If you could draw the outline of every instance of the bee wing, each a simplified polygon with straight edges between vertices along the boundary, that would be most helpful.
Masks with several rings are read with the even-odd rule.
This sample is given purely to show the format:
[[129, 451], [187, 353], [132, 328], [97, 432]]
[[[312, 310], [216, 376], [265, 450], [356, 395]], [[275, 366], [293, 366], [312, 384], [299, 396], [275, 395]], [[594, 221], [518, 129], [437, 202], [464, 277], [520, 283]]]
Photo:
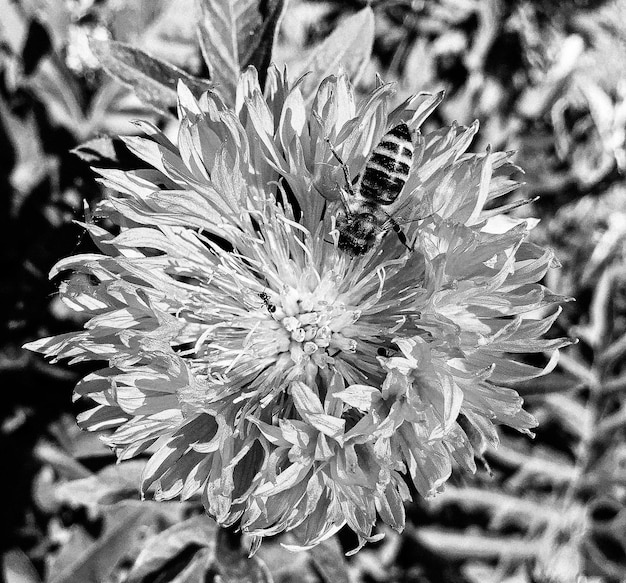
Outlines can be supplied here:
[[418, 195], [414, 193], [401, 195], [396, 203], [391, 206], [387, 214], [395, 219], [397, 223], [404, 224], [424, 219], [435, 213], [430, 200], [425, 196], [421, 196], [418, 200]]
[[381, 229], [384, 231], [392, 230], [392, 229], [396, 231], [404, 225], [405, 225], [422, 220], [427, 217], [404, 218], [402, 217], [396, 217], [389, 215], [387, 213], [387, 218], [383, 224], [382, 222]]

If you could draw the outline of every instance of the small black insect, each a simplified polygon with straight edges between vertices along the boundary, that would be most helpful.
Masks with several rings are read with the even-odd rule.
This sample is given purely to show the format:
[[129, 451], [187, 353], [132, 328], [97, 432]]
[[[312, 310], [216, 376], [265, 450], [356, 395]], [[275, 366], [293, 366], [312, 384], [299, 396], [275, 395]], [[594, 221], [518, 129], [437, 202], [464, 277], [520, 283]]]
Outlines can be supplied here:
[[406, 245], [406, 239], [397, 222], [383, 208], [393, 203], [399, 195], [407, 180], [413, 159], [414, 150], [409, 127], [403, 122], [390, 129], [374, 149], [366, 162], [364, 170], [355, 186], [352, 185], [348, 168], [341, 160], [331, 144], [332, 152], [342, 166], [346, 180], [346, 187], [341, 189], [344, 210], [337, 216], [336, 224], [339, 234], [338, 244], [339, 248], [353, 255], [362, 255], [374, 247], [390, 229], [396, 231], [401, 241]]
[[389, 358], [391, 357], [399, 351], [399, 348], [396, 343], [391, 343], [385, 347], [382, 346], [377, 349], [377, 355], [382, 357]]
[[277, 309], [275, 305], [271, 303], [270, 298], [270, 297], [266, 292], [262, 292], [258, 294], [260, 298], [261, 298], [265, 305], [269, 313], [271, 314], [275, 313]]

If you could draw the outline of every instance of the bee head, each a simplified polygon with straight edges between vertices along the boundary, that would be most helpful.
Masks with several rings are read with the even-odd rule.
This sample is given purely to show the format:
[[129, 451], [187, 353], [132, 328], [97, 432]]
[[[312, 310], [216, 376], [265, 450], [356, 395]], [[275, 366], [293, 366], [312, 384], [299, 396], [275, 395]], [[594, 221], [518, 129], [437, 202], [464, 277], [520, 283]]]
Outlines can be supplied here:
[[360, 255], [365, 253], [372, 248], [379, 238], [381, 231], [380, 222], [374, 214], [367, 212], [359, 213], [342, 213], [338, 215], [336, 225], [339, 232], [338, 245], [340, 249], [354, 255]]

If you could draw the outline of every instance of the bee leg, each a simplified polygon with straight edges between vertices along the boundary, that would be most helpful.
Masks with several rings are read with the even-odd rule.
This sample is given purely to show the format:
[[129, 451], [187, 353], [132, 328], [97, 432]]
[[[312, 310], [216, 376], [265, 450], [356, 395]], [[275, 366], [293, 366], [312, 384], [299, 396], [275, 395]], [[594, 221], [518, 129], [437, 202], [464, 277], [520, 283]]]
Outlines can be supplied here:
[[[344, 210], [348, 215], [351, 214], [349, 201], [346, 195], [346, 190], [341, 187], [338, 183], [336, 183], [337, 189], [338, 189], [340, 198], [342, 203], [344, 207]], [[347, 194], [353, 195], [353, 193], [350, 189]]]
[[392, 217], [388, 215], [388, 219], [394, 232], [396, 233], [400, 241], [409, 251], [413, 251], [413, 247], [409, 245], [405, 234], [396, 220]]
[[400, 241], [409, 251], [413, 251], [413, 248], [408, 244], [406, 236], [400, 227], [396, 222], [393, 227], [394, 233], [395, 231]]

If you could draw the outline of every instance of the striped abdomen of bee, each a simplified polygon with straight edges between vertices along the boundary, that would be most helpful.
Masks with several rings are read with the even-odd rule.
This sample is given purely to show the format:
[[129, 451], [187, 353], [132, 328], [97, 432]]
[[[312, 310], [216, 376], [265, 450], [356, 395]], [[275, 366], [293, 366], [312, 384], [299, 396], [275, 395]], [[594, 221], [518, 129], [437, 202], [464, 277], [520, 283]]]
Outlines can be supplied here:
[[343, 168], [346, 184], [341, 190], [341, 196], [344, 208], [336, 217], [336, 226], [339, 232], [338, 248], [353, 255], [363, 255], [374, 247], [390, 229], [396, 231], [402, 243], [408, 247], [405, 237], [396, 221], [383, 207], [392, 204], [398, 197], [407, 180], [413, 158], [413, 148], [410, 131], [406, 123], [401, 123], [389, 130], [368, 157], [363, 172], [353, 189], [348, 169], [330, 143], [331, 150]]
[[367, 162], [357, 189], [358, 195], [369, 202], [381, 205], [388, 205], [394, 202], [400, 193], [408, 177], [413, 157], [413, 147], [410, 131], [406, 123], [400, 123], [384, 135], [381, 141], [373, 150]]

